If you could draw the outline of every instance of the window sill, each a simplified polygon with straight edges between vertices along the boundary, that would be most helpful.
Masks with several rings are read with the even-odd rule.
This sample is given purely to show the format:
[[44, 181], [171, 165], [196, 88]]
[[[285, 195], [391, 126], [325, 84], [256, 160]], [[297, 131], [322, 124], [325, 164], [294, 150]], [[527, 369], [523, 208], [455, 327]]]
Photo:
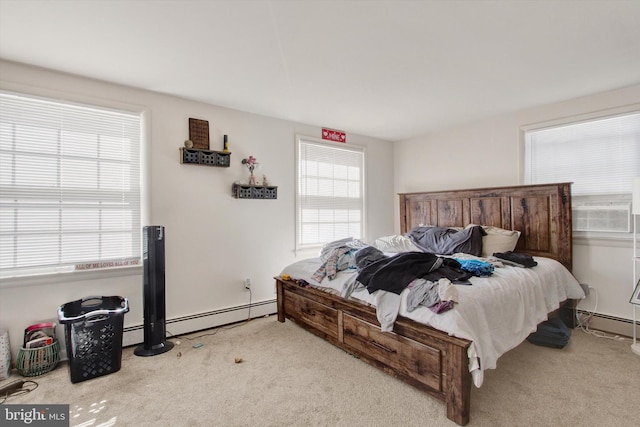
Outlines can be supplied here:
[[577, 237], [574, 232], [573, 238], [573, 242], [575, 245], [588, 246], [618, 247], [623, 248], [632, 248], [632, 240], [631, 236], [618, 237], [604, 236], [598, 236], [578, 235]]
[[65, 273], [46, 274], [20, 277], [7, 278], [0, 280], [0, 288], [6, 288], [45, 285], [51, 285], [70, 282], [92, 280], [118, 277], [129, 276], [133, 276], [142, 275], [142, 265], [135, 266], [123, 267], [99, 270], [83, 271], [76, 271]]

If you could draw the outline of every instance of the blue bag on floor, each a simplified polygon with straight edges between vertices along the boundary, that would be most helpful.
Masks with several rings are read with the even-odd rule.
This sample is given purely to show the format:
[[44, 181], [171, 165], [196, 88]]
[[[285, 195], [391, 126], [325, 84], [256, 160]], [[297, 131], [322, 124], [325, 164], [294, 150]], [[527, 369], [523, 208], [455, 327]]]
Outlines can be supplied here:
[[560, 318], [555, 317], [539, 324], [536, 331], [528, 336], [527, 340], [531, 343], [537, 345], [554, 348], [562, 348], [566, 346], [569, 341], [571, 333], [569, 329]]

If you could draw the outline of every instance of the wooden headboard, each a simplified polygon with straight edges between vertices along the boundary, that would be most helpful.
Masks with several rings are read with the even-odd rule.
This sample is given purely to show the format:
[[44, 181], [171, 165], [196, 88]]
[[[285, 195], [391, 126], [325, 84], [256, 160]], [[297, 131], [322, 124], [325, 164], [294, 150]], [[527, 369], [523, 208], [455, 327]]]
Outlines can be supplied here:
[[444, 227], [463, 227], [469, 224], [485, 225], [521, 231], [515, 251], [556, 259], [571, 271], [572, 267], [572, 237], [571, 192], [570, 183], [551, 184], [444, 191], [436, 192], [400, 193], [400, 219], [401, 233], [404, 234], [410, 229], [421, 224]]

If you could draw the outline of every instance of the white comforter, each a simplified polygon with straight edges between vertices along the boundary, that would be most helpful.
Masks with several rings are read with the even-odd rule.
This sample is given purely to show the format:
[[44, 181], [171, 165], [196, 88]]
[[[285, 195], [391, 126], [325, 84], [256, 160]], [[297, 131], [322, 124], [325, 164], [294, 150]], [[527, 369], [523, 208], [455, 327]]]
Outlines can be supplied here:
[[[460, 302], [451, 310], [437, 314], [422, 305], [411, 312], [407, 311], [407, 288], [401, 295], [400, 315], [431, 326], [450, 335], [470, 340], [471, 344], [468, 350], [469, 367], [475, 386], [480, 387], [483, 381], [483, 370], [496, 368], [498, 357], [523, 342], [531, 332], [535, 331], [538, 324], [547, 319], [547, 314], [559, 307], [559, 303], [567, 299], [580, 299], [586, 297], [578, 282], [563, 265], [552, 259], [536, 257], [538, 265], [532, 268], [506, 267], [496, 268], [492, 277], [471, 277], [471, 285], [456, 285]], [[314, 286], [331, 288], [344, 295], [344, 289], [355, 281], [356, 270], [341, 271], [332, 281], [326, 278], [319, 282], [312, 279], [312, 275], [322, 263], [319, 257], [299, 261], [286, 267], [282, 272], [296, 279], [303, 279]], [[366, 289], [353, 292], [350, 296], [375, 306], [376, 293], [370, 294]]]

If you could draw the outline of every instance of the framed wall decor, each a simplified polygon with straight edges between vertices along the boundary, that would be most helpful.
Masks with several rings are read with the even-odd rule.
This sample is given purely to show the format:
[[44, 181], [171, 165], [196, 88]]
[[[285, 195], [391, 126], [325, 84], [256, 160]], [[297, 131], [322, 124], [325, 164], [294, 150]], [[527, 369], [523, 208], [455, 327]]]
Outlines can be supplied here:
[[209, 122], [205, 120], [201, 120], [193, 118], [189, 118], [189, 138], [193, 143], [193, 148], [198, 149], [209, 150]]
[[640, 305], [640, 280], [638, 280], [630, 300], [629, 302], [632, 304], [636, 305]]

